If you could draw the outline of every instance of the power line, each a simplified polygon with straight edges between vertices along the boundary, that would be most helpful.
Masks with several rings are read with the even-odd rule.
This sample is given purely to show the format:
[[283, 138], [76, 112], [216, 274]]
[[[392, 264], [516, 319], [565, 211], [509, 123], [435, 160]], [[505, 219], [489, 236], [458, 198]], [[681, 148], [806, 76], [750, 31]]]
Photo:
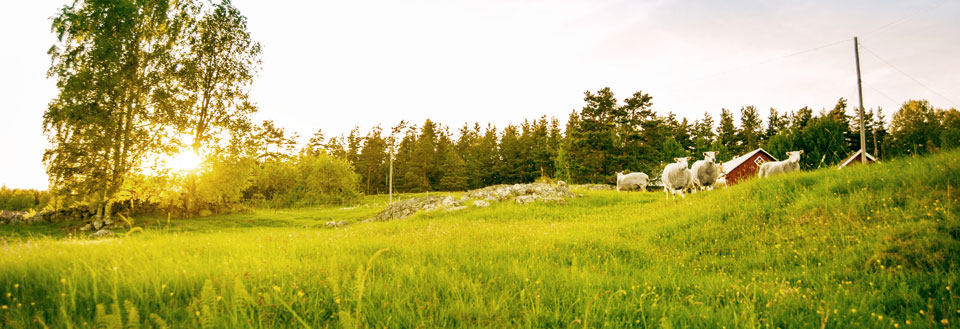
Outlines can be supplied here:
[[864, 36], [876, 33], [895, 25], [899, 24], [905, 21], [911, 20], [936, 8], [940, 6], [946, 2], [946, 0], [942, 0], [924, 9], [917, 10], [910, 14], [904, 16], [899, 19], [883, 25], [879, 27], [865, 33], [861, 33], [862, 36]]
[[700, 77], [682, 82], [673, 84], [673, 86], [689, 84], [693, 82], [705, 80], [752, 67], [766, 64], [787, 58], [815, 51], [840, 44], [851, 42], [850, 38], [837, 41], [798, 51], [786, 55], [775, 57], [738, 66], [722, 71]]
[[865, 82], [862, 82], [862, 83], [875, 92], [876, 92], [887, 99], [895, 103], [898, 101], [894, 99], [890, 96], [880, 90]]
[[866, 47], [861, 43], [862, 48], [863, 48], [872, 55], [887, 65], [903, 75], [909, 78], [919, 85], [925, 88], [929, 91], [941, 97], [946, 100], [950, 103], [955, 107], [959, 107], [955, 101], [931, 88], [917, 79], [910, 75], [905, 72], [899, 68], [878, 55], [867, 47]]

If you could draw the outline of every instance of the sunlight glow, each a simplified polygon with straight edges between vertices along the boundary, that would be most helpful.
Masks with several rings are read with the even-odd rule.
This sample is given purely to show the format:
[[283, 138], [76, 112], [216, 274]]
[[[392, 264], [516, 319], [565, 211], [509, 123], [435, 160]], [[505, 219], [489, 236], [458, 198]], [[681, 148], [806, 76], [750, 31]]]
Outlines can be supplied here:
[[184, 151], [171, 157], [167, 163], [170, 168], [175, 170], [182, 171], [189, 171], [197, 169], [202, 160], [191, 150], [184, 150]]

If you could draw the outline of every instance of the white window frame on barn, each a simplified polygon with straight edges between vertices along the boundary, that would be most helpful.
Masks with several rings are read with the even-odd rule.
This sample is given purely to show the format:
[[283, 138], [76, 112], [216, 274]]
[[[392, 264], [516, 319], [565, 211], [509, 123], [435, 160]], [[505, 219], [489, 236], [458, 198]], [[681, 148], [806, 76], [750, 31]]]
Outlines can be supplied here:
[[761, 166], [762, 164], [766, 162], [762, 157], [757, 157], [754, 161], [754, 162], [757, 166]]

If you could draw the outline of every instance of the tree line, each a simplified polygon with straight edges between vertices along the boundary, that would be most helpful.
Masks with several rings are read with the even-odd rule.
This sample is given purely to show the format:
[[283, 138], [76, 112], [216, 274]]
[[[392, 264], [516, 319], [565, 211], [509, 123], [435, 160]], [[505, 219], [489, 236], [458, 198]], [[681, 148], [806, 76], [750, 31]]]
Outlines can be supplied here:
[[[639, 91], [619, 102], [608, 87], [595, 92], [585, 91], [583, 108], [571, 112], [563, 130], [557, 118], [542, 117], [498, 129], [490, 124], [463, 124], [454, 135], [448, 126], [440, 125], [428, 119], [420, 126], [400, 122], [387, 137], [379, 125], [364, 135], [356, 128], [346, 135], [332, 138], [324, 144], [322, 132], [315, 133], [308, 147], [321, 148], [338, 158], [347, 159], [360, 177], [362, 192], [372, 194], [387, 192], [390, 151], [394, 150], [394, 190], [399, 192], [450, 191], [471, 189], [496, 184], [530, 183], [540, 178], [560, 179], [573, 183], [614, 183], [616, 171], [642, 171], [654, 176], [675, 157], [688, 156], [699, 158], [704, 151], [718, 151], [720, 162], [761, 147], [780, 159], [791, 150], [804, 150], [803, 169], [813, 169], [835, 165], [860, 148], [858, 116], [852, 115], [846, 99], [842, 98], [831, 108], [816, 111], [806, 106], [791, 112], [770, 108], [765, 121], [755, 106], [740, 107], [738, 123], [732, 110], [722, 109], [717, 120], [708, 112], [691, 122], [672, 113], [658, 113], [652, 109], [652, 97]], [[960, 111], [937, 109], [924, 100], [912, 100], [902, 104], [889, 125], [881, 108], [865, 110], [864, 122], [868, 153], [879, 157], [925, 154], [944, 148], [955, 148], [960, 141]]]

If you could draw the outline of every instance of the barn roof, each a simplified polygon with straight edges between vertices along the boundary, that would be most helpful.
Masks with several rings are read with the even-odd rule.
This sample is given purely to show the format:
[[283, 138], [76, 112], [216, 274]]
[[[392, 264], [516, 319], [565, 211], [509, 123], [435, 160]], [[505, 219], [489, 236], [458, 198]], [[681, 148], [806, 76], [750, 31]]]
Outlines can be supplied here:
[[776, 162], [776, 158], [774, 157], [768, 152], [761, 148], [757, 149], [743, 155], [727, 161], [722, 164], [724, 173], [728, 173], [735, 169], [754, 156], [757, 152], [762, 152], [768, 156]]
[[[863, 150], [861, 149], [847, 157], [848, 158], [844, 159], [838, 167], [838, 169], [842, 168], [850, 164]], [[865, 153], [866, 156], [869, 162], [875, 162], [876, 160], [875, 158], [868, 153]]]

